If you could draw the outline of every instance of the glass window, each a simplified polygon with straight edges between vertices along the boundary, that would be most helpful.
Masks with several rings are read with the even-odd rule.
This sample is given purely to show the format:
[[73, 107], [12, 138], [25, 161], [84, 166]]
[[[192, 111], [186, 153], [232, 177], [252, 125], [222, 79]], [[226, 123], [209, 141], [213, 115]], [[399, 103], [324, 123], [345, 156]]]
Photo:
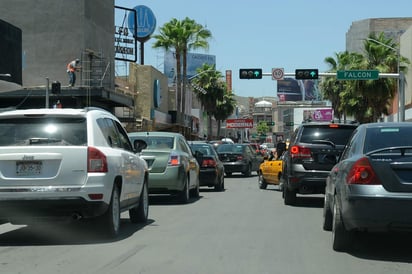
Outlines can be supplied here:
[[333, 142], [336, 145], [344, 145], [346, 144], [354, 129], [353, 127], [339, 127], [335, 128], [331, 127], [304, 127], [300, 140], [300, 142], [307, 143], [311, 143], [317, 140], [325, 140]]
[[87, 132], [86, 119], [82, 117], [81, 118], [47, 117], [35, 117], [29, 118], [25, 117], [20, 119], [0, 119], [0, 146], [15, 146], [38, 145], [63, 145], [72, 146], [70, 145], [80, 146], [87, 145]]

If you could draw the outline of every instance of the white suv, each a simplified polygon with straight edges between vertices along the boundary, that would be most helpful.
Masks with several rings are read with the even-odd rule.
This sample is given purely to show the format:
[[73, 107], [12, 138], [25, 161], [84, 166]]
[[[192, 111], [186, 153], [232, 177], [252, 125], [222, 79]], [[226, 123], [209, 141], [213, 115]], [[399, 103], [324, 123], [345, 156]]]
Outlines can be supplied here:
[[131, 222], [146, 222], [148, 217], [148, 170], [146, 162], [140, 157], [137, 150], [133, 148], [125, 130], [118, 119], [107, 111], [97, 108], [87, 108], [83, 109], [40, 109], [16, 110], [0, 113], [0, 219], [15, 224], [31, 224], [41, 221], [90, 219], [109, 236], [115, 237], [119, 232], [121, 212], [128, 210]]

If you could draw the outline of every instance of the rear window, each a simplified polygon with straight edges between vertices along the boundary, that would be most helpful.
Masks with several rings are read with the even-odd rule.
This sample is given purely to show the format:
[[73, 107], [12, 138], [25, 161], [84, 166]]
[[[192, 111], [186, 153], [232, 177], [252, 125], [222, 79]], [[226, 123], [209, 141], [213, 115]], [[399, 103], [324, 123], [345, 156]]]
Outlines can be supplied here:
[[334, 127], [330, 127], [326, 125], [327, 126], [309, 127], [304, 127], [301, 135], [300, 142], [307, 143], [312, 143], [321, 140], [329, 141], [334, 143], [336, 145], [345, 145], [348, 141], [355, 128], [355, 127], [342, 126], [334, 125]]
[[41, 117], [37, 118], [7, 119], [0, 119], [0, 146], [16, 146], [39, 145], [87, 145], [87, 133], [86, 118], [73, 118]]
[[406, 146], [412, 146], [412, 127], [385, 127], [383, 128], [372, 128], [368, 129], [366, 134], [365, 141], [365, 150], [366, 152], [378, 149], [387, 147]]
[[147, 144], [147, 149], [165, 149], [165, 148], [169, 149], [173, 149], [174, 147], [174, 137], [170, 137], [158, 136], [149, 135], [147, 136], [135, 136], [130, 138], [133, 140], [142, 140], [146, 142]]

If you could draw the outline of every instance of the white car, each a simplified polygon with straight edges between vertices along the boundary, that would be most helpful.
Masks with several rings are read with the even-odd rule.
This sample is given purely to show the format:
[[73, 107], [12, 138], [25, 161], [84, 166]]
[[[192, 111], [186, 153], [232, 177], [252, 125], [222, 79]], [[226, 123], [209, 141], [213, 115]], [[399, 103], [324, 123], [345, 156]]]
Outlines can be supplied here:
[[47, 221], [89, 219], [108, 236], [115, 237], [119, 232], [121, 212], [128, 210], [131, 222], [146, 222], [148, 217], [148, 168], [146, 163], [132, 145], [125, 130], [118, 119], [107, 111], [97, 108], [87, 108], [83, 109], [43, 109], [13, 110], [0, 113], [0, 219], [15, 224], [29, 224]]

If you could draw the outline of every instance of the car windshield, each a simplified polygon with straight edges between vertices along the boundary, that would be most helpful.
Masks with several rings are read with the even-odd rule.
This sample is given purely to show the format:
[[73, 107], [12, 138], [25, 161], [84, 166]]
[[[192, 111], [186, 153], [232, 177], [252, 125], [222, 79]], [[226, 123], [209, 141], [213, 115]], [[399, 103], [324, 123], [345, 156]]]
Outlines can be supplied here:
[[87, 141], [86, 119], [82, 118], [53, 118], [55, 117], [43, 118], [4, 119], [0, 119], [0, 146], [14, 146], [37, 145], [85, 145]]
[[347, 142], [353, 131], [353, 127], [304, 127], [300, 141], [304, 143], [312, 143], [321, 141], [328, 142], [335, 145], [345, 145]]

